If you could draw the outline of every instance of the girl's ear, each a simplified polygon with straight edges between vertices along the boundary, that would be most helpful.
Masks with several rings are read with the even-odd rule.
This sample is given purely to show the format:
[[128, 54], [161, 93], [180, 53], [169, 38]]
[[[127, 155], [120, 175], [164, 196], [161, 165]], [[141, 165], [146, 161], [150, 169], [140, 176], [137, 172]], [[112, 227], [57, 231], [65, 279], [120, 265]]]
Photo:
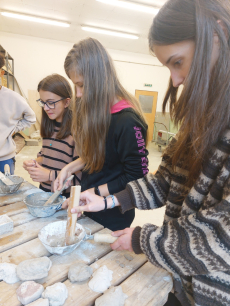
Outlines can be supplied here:
[[71, 100], [70, 98], [67, 98], [65, 102], [65, 107], [64, 105], [65, 108], [69, 107]]

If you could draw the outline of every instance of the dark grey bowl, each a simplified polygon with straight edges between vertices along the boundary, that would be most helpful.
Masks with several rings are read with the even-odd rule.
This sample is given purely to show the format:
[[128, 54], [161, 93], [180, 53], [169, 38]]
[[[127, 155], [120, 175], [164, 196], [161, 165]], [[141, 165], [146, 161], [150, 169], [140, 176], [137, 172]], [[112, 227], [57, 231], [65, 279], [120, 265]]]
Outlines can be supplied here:
[[44, 205], [46, 201], [50, 198], [53, 193], [51, 192], [39, 192], [37, 193], [31, 194], [26, 196], [24, 200], [23, 200], [27, 207], [28, 207], [29, 211], [33, 216], [38, 217], [47, 217], [51, 216], [57, 211], [61, 209], [62, 204], [66, 199], [66, 197], [60, 195], [51, 205], [45, 206]]

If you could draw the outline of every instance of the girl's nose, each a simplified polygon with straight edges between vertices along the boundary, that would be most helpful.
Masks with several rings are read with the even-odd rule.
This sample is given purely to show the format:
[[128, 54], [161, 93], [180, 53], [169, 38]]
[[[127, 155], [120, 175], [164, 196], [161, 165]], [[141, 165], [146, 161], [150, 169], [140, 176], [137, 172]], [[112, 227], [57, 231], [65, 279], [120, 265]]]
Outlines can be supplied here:
[[44, 106], [44, 110], [49, 110], [48, 106], [47, 105], [46, 103]]
[[184, 78], [179, 75], [174, 73], [175, 74], [171, 73], [172, 83], [173, 83], [173, 87], [179, 87], [182, 83], [183, 85], [184, 79]]

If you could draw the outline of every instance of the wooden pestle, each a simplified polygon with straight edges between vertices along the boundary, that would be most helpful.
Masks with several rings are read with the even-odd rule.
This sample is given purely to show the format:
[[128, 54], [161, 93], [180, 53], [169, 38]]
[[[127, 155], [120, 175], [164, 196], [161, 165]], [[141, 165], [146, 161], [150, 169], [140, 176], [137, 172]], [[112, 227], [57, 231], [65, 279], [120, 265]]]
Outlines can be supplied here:
[[65, 237], [66, 239], [66, 245], [70, 245], [74, 244], [75, 236], [75, 231], [77, 219], [77, 214], [72, 214], [71, 211], [72, 208], [79, 206], [80, 194], [81, 190], [81, 186], [72, 186], [71, 189], [69, 205], [68, 209], [68, 213], [66, 231]]

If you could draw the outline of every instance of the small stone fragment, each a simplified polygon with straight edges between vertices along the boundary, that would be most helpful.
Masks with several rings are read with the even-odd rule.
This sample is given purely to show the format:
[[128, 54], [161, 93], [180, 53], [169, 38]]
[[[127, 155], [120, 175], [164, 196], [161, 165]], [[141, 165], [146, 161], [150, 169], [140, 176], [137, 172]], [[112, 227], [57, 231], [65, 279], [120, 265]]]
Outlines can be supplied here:
[[28, 306], [49, 306], [49, 300], [47, 299], [39, 298], [39, 299], [29, 304], [26, 305]]
[[121, 263], [118, 265], [122, 268], [124, 268], [126, 266], [122, 263]]
[[48, 286], [42, 295], [43, 298], [47, 298], [49, 301], [49, 305], [52, 306], [59, 306], [64, 305], [66, 298], [67, 300], [68, 295], [68, 291], [65, 285], [65, 284], [59, 282], [51, 286]]
[[23, 282], [17, 290], [17, 292], [16, 290], [18, 300], [24, 305], [26, 305], [36, 300], [41, 297], [41, 295], [44, 290], [43, 286], [33, 281], [25, 281], [27, 282]]
[[93, 277], [89, 282], [88, 284], [89, 288], [95, 292], [103, 293], [106, 290], [110, 287], [112, 278], [113, 271], [109, 270], [106, 265], [105, 265], [101, 267], [93, 273]]
[[14, 224], [12, 219], [6, 214], [0, 216], [0, 236], [12, 231], [13, 231]]
[[22, 281], [35, 280], [41, 279], [48, 276], [48, 272], [51, 268], [52, 264], [51, 260], [47, 257], [40, 257], [42, 258], [38, 258], [26, 260], [20, 263], [17, 267], [17, 274], [18, 276]]
[[117, 286], [119, 287], [112, 287], [108, 290], [105, 293], [105, 294], [95, 300], [95, 306], [124, 306], [125, 304], [125, 300], [128, 296], [127, 295], [123, 293], [121, 286]]
[[71, 282], [82, 282], [86, 281], [90, 278], [93, 273], [93, 269], [89, 266], [84, 263], [79, 263], [71, 265], [69, 270], [68, 277]]
[[127, 254], [124, 255], [124, 256], [128, 261], [132, 261], [133, 259], [133, 257], [131, 255]]
[[17, 265], [9, 263], [0, 263], [0, 280], [2, 280], [9, 284], [13, 284], [20, 281], [20, 280], [17, 275], [16, 271]]

